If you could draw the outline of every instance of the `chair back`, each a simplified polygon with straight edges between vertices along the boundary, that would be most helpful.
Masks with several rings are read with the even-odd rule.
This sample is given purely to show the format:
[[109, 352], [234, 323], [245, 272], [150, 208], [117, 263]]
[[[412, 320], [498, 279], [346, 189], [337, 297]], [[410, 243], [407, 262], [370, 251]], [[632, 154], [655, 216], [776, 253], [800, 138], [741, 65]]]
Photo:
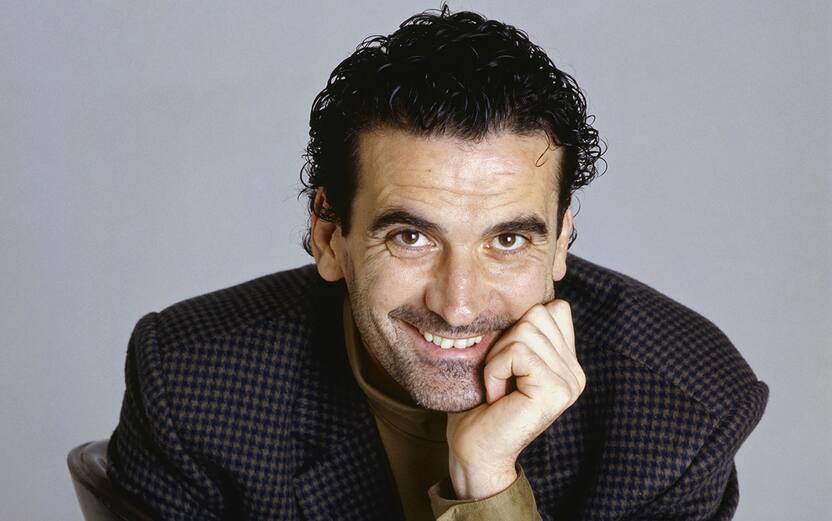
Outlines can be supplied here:
[[67, 458], [69, 470], [85, 521], [154, 521], [151, 517], [129, 498], [115, 489], [110, 482], [106, 471], [107, 467], [107, 450], [108, 440], [102, 440], [83, 444], [71, 450]]

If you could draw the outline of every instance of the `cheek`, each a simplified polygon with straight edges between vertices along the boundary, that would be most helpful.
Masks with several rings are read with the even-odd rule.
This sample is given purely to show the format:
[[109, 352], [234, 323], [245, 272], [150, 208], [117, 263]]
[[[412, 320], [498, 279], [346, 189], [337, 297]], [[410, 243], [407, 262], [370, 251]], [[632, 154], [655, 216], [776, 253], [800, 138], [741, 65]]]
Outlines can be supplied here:
[[512, 270], [501, 273], [491, 279], [501, 298], [513, 317], [518, 318], [524, 314], [533, 305], [546, 302], [553, 297], [553, 284], [551, 276], [551, 269], [542, 263], [528, 266], [521, 270]]
[[406, 304], [418, 306], [422, 301], [429, 271], [421, 268], [417, 269], [411, 265], [410, 269], [395, 262], [371, 262], [366, 264], [367, 268], [364, 275], [365, 289], [370, 307], [377, 313], [387, 313], [399, 306]]

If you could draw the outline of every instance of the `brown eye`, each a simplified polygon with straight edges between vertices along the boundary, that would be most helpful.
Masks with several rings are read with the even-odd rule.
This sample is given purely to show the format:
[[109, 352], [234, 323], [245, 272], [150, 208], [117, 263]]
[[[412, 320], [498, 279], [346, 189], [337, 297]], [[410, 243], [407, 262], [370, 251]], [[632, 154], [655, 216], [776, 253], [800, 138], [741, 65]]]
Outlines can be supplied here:
[[410, 230], [406, 230], [408, 231], [401, 232], [400, 236], [403, 243], [410, 246], [417, 244], [418, 240], [419, 240], [420, 236], [419, 232], [414, 231]]
[[431, 243], [424, 234], [415, 230], [405, 230], [395, 233], [392, 237], [393, 242], [402, 247], [413, 248], [419, 248], [427, 246]]
[[524, 236], [516, 234], [501, 234], [493, 239], [491, 245], [497, 250], [505, 252], [513, 252], [522, 248], [528, 241]]

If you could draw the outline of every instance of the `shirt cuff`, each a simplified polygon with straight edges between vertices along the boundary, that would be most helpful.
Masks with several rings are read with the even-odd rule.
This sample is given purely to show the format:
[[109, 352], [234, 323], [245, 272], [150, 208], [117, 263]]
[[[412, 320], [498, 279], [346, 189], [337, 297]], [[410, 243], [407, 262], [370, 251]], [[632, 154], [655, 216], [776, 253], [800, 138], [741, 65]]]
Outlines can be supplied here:
[[541, 519], [537, 509], [532, 490], [522, 469], [518, 464], [517, 469], [518, 476], [514, 482], [504, 490], [492, 496], [478, 500], [469, 500], [447, 499], [454, 497], [453, 489], [449, 478], [445, 478], [431, 487], [428, 492], [434, 517], [438, 521], [495, 521], [508, 519], [522, 521], [540, 521]]

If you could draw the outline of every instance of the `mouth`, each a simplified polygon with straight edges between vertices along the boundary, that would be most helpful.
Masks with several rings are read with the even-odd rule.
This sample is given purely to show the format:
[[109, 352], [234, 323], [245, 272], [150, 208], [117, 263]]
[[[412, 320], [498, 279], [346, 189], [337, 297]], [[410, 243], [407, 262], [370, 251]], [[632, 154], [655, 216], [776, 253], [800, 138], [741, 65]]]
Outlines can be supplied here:
[[415, 342], [424, 348], [424, 353], [432, 358], [467, 360], [472, 363], [478, 363], [482, 361], [491, 345], [500, 332], [494, 331], [471, 337], [447, 337], [428, 331], [420, 329], [405, 321], [400, 322], [413, 338]]
[[450, 338], [441, 336], [437, 334], [422, 330], [418, 332], [423, 336], [426, 341], [431, 342], [442, 349], [467, 349], [477, 344], [482, 341], [483, 337], [482, 335], [474, 337], [462, 338]]

